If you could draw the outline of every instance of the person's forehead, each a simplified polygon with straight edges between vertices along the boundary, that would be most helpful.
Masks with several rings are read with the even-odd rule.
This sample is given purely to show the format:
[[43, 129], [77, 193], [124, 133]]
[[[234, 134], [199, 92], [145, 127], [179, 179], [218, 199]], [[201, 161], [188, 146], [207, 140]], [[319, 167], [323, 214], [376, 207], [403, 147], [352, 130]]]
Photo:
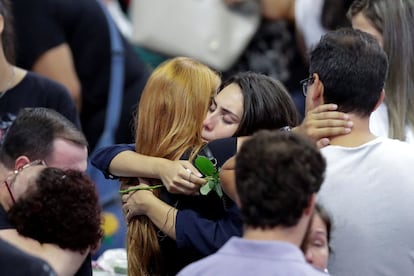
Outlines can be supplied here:
[[243, 111], [243, 105], [244, 99], [243, 94], [240, 87], [236, 84], [232, 83], [224, 88], [223, 89], [214, 99], [217, 105], [218, 104], [222, 108], [229, 110], [238, 115], [242, 115]]
[[56, 138], [53, 143], [53, 150], [47, 159], [48, 166], [63, 169], [70, 169], [84, 171], [86, 170], [87, 162], [87, 147], [62, 138]]
[[312, 229], [325, 232], [325, 233], [327, 232], [327, 228], [326, 224], [319, 214], [317, 213], [315, 213], [313, 218], [312, 221]]

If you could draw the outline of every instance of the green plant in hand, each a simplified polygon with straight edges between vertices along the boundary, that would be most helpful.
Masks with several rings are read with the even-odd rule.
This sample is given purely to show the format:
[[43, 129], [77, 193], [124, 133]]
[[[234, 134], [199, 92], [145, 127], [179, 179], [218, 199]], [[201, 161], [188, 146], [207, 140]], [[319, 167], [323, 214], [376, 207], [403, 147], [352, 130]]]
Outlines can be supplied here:
[[218, 195], [220, 197], [224, 196], [220, 185], [219, 172], [220, 170], [216, 168], [212, 161], [207, 158], [208, 157], [202, 156], [198, 156], [195, 160], [195, 167], [204, 175], [206, 180], [207, 180], [207, 183], [203, 185], [200, 189], [200, 193], [203, 195], [207, 195], [210, 191], [214, 190]]
[[126, 189], [120, 190], [119, 192], [121, 195], [130, 193], [131, 192], [139, 190], [152, 190], [161, 188], [165, 187], [162, 185], [156, 185], [152, 186], [137, 187], [133, 187]]

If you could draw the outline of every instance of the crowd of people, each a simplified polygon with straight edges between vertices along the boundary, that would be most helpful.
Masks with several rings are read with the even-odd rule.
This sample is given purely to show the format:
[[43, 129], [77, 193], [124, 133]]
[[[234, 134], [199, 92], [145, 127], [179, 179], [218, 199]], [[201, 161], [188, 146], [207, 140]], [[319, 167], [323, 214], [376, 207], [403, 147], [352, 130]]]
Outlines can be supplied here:
[[[88, 160], [116, 185], [120, 185], [120, 198], [127, 228], [125, 250], [129, 275], [414, 275], [413, 219], [410, 214], [413, 188], [409, 170], [414, 162], [414, 77], [412, 44], [414, 40], [414, 0], [322, 0], [313, 2], [304, 0], [286, 1], [261, 0], [263, 21], [260, 29], [238, 62], [226, 72], [220, 72], [191, 57], [168, 57], [151, 69], [137, 47], [121, 34], [125, 61], [122, 109], [120, 123], [115, 130], [116, 144], [98, 149], [93, 149], [104, 129], [111, 67], [111, 44], [105, 14], [98, 0], [69, 1], [59, 0], [14, 1], [0, 0], [0, 252], [0, 273], [6, 275], [93, 275], [92, 260], [104, 239], [103, 212], [98, 188], [86, 172]], [[277, 40], [277, 36], [268, 38], [265, 30], [290, 32], [281, 43], [294, 43], [294, 52], [282, 47], [263, 68], [285, 64], [282, 71], [262, 70], [262, 65], [252, 66], [250, 53], [265, 43]], [[295, 52], [286, 64], [279, 54]], [[303, 81], [292, 83], [304, 68]], [[223, 0], [228, 6], [237, 5], [238, 0]], [[210, 164], [200, 165], [199, 158], [204, 157]], [[311, 10], [307, 19], [302, 13], [306, 7]], [[206, 195], [202, 188], [208, 185], [212, 191]], [[125, 11], [129, 1], [119, 1]], [[263, 54], [267, 57], [273, 49], [271, 45]], [[302, 65], [290, 69], [299, 59]], [[278, 28], [267, 28], [276, 23]]]

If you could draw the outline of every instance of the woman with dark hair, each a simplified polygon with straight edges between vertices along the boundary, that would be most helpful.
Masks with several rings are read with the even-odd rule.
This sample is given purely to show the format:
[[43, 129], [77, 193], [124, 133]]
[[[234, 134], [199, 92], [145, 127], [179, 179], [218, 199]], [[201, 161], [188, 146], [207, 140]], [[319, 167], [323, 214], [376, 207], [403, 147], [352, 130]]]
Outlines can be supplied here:
[[[241, 223], [237, 209], [229, 200], [226, 205], [229, 209], [225, 210], [221, 199], [213, 193], [202, 197], [175, 196], [162, 190], [162, 201], [151, 192], [139, 191], [131, 195], [129, 203], [133, 205], [134, 197], [151, 195], [155, 208], [147, 208], [160, 211], [153, 215], [135, 210], [136, 206], [126, 207], [127, 218], [131, 219], [135, 215], [147, 215], [157, 228], [161, 230], [161, 242], [168, 245], [170, 253], [164, 254], [164, 260], [169, 264], [163, 266], [170, 273], [174, 274], [187, 264], [213, 252], [218, 248], [231, 236], [241, 234]], [[287, 126], [296, 126], [297, 122], [296, 109], [291, 98], [281, 83], [269, 77], [255, 73], [241, 73], [223, 85], [222, 89], [212, 100], [210, 107], [205, 111], [199, 124], [190, 124], [201, 132], [197, 134], [204, 142], [237, 135], [249, 135], [260, 128], [275, 129]], [[172, 170], [181, 172], [171, 174], [173, 178], [165, 177], [165, 171], [171, 170], [171, 160], [144, 156], [141, 150], [137, 153], [130, 151], [119, 153], [120, 149], [107, 148], [100, 151], [93, 159], [92, 163], [104, 171], [109, 170], [117, 175], [133, 177], [160, 178], [169, 192], [193, 194], [199, 190], [200, 185], [205, 183], [191, 163], [179, 163]], [[168, 92], [173, 92], [177, 81], [187, 89], [195, 81], [200, 82], [201, 76], [190, 78], [175, 77], [168, 85], [161, 85], [166, 74], [159, 74], [158, 69], [151, 78], [150, 86], [157, 89], [151, 89], [152, 100], [143, 116], [137, 116], [148, 126], [137, 131], [137, 142], [140, 141], [140, 149], [155, 148], [149, 152], [151, 156], [166, 157], [163, 152], [160, 156], [157, 142], [166, 134], [154, 133], [154, 128], [164, 130], [163, 126], [152, 127], [147, 123], [151, 120], [157, 120], [158, 124], [165, 125], [171, 113], [158, 111], [158, 106], [165, 100], [166, 92], [160, 88], [168, 87]], [[236, 152], [242, 138], [233, 137], [211, 143], [208, 146], [219, 167]], [[188, 112], [194, 108], [189, 107], [189, 97], [181, 95], [178, 102], [177, 115], [187, 110], [186, 116], [180, 115], [183, 120], [190, 116], [199, 119], [201, 114], [197, 111], [197, 117]], [[344, 131], [344, 123], [341, 119], [342, 114], [333, 112], [332, 119], [338, 119], [335, 125], [341, 127], [335, 131]], [[323, 118], [315, 118], [314, 130], [322, 125]], [[181, 137], [182, 133], [168, 127], [168, 133]], [[171, 188], [175, 183], [174, 176], [185, 189]], [[182, 70], [175, 69], [168, 74], [169, 77], [181, 74]], [[176, 145], [178, 140], [171, 141], [164, 138], [164, 146], [170, 143]], [[148, 114], [161, 114], [165, 120], [161, 120], [156, 116], [152, 117]], [[331, 108], [325, 107], [314, 113], [318, 114]], [[205, 86], [197, 89], [199, 94], [205, 92]], [[145, 267], [134, 262], [130, 267]], [[194, 144], [191, 153], [184, 158], [193, 157]], [[196, 109], [200, 112], [203, 105], [199, 104]], [[177, 122], [171, 125], [176, 128], [181, 124]], [[322, 127], [322, 132], [316, 131], [319, 135], [327, 130]], [[154, 91], [163, 94], [156, 97]], [[180, 144], [182, 148], [188, 142]], [[140, 106], [144, 105], [141, 98]], [[175, 61], [171, 59], [167, 64]], [[216, 231], [209, 231], [216, 227]], [[151, 243], [156, 239], [152, 238]]]
[[[43, 167], [35, 172], [38, 174], [28, 179], [34, 183], [29, 183], [28, 187], [19, 197], [15, 203], [8, 212], [9, 218], [20, 234], [38, 241], [41, 243], [51, 243], [56, 244], [62, 248], [77, 251], [83, 254], [98, 247], [103, 234], [101, 228], [101, 212], [98, 197], [94, 183], [84, 174], [80, 172], [71, 170], [64, 171], [56, 168]], [[18, 182], [13, 185], [18, 186]]]
[[[272, 78], [260, 74], [249, 72], [236, 74], [221, 85], [219, 92], [213, 99], [209, 111], [203, 124], [203, 138], [208, 141], [211, 141], [230, 136], [235, 137], [249, 136], [260, 129], [276, 129], [286, 126], [295, 127], [298, 123], [298, 115], [296, 110], [291, 108], [294, 103], [282, 83]], [[233, 121], [226, 117], [231, 113], [238, 118]], [[231, 131], [224, 133], [223, 131], [230, 125]]]
[[331, 217], [326, 210], [320, 204], [316, 203], [312, 220], [310, 223], [308, 230], [304, 239], [301, 247], [304, 253], [306, 260], [315, 267], [327, 273], [328, 261], [329, 255], [331, 250], [329, 245], [330, 239], [330, 235], [332, 226], [332, 222]]

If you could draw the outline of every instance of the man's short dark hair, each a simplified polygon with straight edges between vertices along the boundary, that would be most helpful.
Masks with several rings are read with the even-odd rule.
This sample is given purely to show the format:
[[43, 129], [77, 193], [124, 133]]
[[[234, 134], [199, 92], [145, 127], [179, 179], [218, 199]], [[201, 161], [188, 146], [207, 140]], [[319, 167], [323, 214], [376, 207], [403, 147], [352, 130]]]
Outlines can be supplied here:
[[246, 225], [257, 228], [269, 228], [278, 226], [289, 227], [296, 225], [308, 205], [313, 194], [318, 192], [323, 181], [326, 164], [324, 159], [314, 144], [306, 138], [294, 133], [288, 132], [262, 130], [245, 142], [236, 157], [236, 185], [240, 201], [243, 218]]
[[311, 51], [310, 58], [310, 75], [317, 73], [324, 86], [324, 99], [326, 103], [334, 103], [338, 105], [340, 111], [345, 112], [354, 112], [364, 117], [370, 115], [378, 101], [385, 83], [388, 65], [387, 56], [377, 41], [370, 35], [361, 31], [348, 28], [344, 28], [335, 31], [329, 32], [323, 36], [315, 48]]
[[13, 168], [15, 160], [20, 156], [24, 155], [32, 160], [39, 159], [45, 159], [53, 150], [53, 141], [57, 138], [61, 138], [83, 146], [87, 146], [87, 141], [83, 133], [76, 128], [76, 126], [61, 114], [51, 109], [38, 107], [40, 108], [28, 108], [22, 109], [2, 139], [0, 150], [0, 162], [8, 168]]

